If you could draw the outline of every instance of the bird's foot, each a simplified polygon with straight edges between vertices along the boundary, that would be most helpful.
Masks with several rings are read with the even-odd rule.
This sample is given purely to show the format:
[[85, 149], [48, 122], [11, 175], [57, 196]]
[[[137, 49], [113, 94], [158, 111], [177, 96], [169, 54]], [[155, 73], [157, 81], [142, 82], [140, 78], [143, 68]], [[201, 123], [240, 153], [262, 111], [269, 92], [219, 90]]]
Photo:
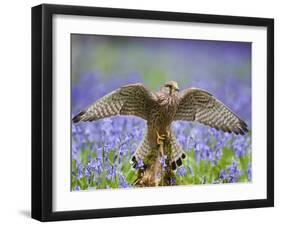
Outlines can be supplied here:
[[157, 144], [159, 145], [163, 145], [163, 143], [166, 138], [166, 136], [164, 135], [159, 135], [158, 131], [156, 131], [157, 135]]

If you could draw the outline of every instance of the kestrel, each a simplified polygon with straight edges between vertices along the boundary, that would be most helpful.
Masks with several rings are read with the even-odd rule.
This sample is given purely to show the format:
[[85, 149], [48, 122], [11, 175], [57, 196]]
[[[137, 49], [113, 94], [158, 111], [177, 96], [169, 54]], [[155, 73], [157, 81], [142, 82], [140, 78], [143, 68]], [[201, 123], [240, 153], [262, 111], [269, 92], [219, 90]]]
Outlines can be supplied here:
[[147, 121], [147, 131], [142, 141], [138, 147], [132, 159], [135, 168], [138, 162], [146, 157], [150, 150], [157, 148], [164, 139], [168, 140], [172, 149], [171, 158], [171, 163], [172, 169], [182, 165], [182, 160], [186, 157], [171, 130], [171, 123], [176, 120], [195, 121], [225, 132], [243, 135], [248, 132], [247, 124], [242, 120], [225, 105], [209, 93], [199, 88], [188, 88], [179, 92], [178, 84], [174, 81], [169, 81], [162, 86], [159, 92], [153, 92], [144, 87], [141, 83], [127, 85], [115, 90], [98, 100], [86, 109], [82, 111], [73, 118], [74, 123], [82, 121], [93, 121], [117, 115], [131, 115], [139, 117]]

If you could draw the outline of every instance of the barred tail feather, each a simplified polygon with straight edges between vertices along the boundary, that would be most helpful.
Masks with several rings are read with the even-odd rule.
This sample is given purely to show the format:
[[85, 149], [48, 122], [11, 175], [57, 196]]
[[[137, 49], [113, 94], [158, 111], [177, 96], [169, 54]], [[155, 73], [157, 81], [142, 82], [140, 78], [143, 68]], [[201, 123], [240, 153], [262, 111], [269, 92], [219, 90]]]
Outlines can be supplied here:
[[139, 162], [144, 160], [144, 159], [152, 148], [150, 147], [148, 139], [148, 136], [147, 131], [142, 141], [139, 145], [132, 158], [132, 164], [134, 168], [136, 168]]
[[174, 135], [171, 132], [171, 140], [172, 154], [171, 159], [172, 163], [171, 165], [173, 170], [174, 170], [182, 165], [182, 159], [185, 159], [186, 156], [184, 152], [180, 146], [177, 142], [177, 141]]
[[[182, 160], [185, 159], [186, 156], [184, 152], [178, 143], [174, 135], [172, 133], [171, 135], [171, 145], [172, 151], [171, 162], [172, 170], [174, 170], [182, 165]], [[134, 168], [136, 168], [139, 162], [144, 160], [144, 159], [149, 153], [152, 149], [149, 144], [148, 138], [148, 134], [146, 133], [143, 140], [142, 141], [138, 147], [136, 151], [131, 160], [133, 160], [131, 162]]]

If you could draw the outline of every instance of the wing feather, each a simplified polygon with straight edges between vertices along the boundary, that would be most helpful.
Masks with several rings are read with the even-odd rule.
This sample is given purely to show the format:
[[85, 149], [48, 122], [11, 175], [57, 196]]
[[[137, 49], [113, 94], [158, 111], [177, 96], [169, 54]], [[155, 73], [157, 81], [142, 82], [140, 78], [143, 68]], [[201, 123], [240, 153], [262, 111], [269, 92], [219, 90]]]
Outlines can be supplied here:
[[144, 119], [148, 119], [148, 111], [151, 106], [155, 103], [156, 98], [154, 94], [147, 89], [141, 84], [132, 84], [130, 85], [124, 86], [116, 90], [115, 90], [98, 100], [86, 109], [82, 111], [78, 114], [72, 119], [74, 123], [81, 121], [92, 121], [112, 116], [119, 115], [132, 115], [140, 117]]
[[175, 116], [175, 120], [196, 121], [225, 132], [239, 134], [243, 135], [248, 131], [247, 124], [242, 120], [233, 112], [226, 106], [221, 102], [214, 97], [209, 93], [203, 90], [195, 88], [190, 88], [181, 92], [180, 97], [180, 102], [179, 107]]

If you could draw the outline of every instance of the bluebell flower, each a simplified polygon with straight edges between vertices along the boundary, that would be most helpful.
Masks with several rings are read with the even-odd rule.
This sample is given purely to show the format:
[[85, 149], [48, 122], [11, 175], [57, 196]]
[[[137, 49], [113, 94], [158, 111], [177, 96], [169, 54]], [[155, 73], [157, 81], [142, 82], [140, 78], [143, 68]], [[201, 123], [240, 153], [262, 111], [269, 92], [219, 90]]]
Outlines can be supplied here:
[[119, 177], [119, 181], [121, 189], [122, 188], [127, 188], [131, 186], [125, 181], [125, 180], [124, 176], [120, 174]]
[[247, 172], [248, 180], [251, 181], [252, 181], [252, 166], [250, 162], [248, 165], [248, 168]]
[[78, 168], [77, 179], [81, 179], [84, 175], [84, 168], [82, 164], [78, 166]]
[[163, 155], [162, 157], [161, 155], [160, 162], [161, 165], [162, 167], [163, 172], [165, 170], [167, 166], [166, 163], [167, 155]]
[[89, 178], [90, 180], [91, 174], [91, 168], [87, 166], [86, 168], [85, 166], [85, 173], [84, 173], [88, 180]]
[[194, 173], [192, 168], [189, 164], [187, 167], [189, 171], [189, 174], [192, 176], [194, 176]]
[[176, 178], [171, 178], [170, 181], [171, 186], [172, 185], [176, 185]]
[[75, 188], [76, 191], [79, 191], [80, 190], [80, 186], [78, 184]]
[[140, 159], [137, 163], [137, 164], [135, 168], [136, 169], [144, 169], [144, 164], [142, 160]]
[[222, 171], [221, 170], [220, 177], [222, 180], [226, 180], [227, 182], [232, 183], [238, 182], [239, 179], [241, 175], [241, 173], [239, 169], [236, 161], [233, 161], [231, 166], [226, 167], [226, 169]]
[[221, 180], [225, 180], [227, 176], [226, 172], [224, 171], [226, 170], [221, 170], [219, 177]]
[[179, 167], [177, 171], [177, 173], [180, 177], [184, 177], [185, 176], [187, 172], [186, 168], [182, 167]]

